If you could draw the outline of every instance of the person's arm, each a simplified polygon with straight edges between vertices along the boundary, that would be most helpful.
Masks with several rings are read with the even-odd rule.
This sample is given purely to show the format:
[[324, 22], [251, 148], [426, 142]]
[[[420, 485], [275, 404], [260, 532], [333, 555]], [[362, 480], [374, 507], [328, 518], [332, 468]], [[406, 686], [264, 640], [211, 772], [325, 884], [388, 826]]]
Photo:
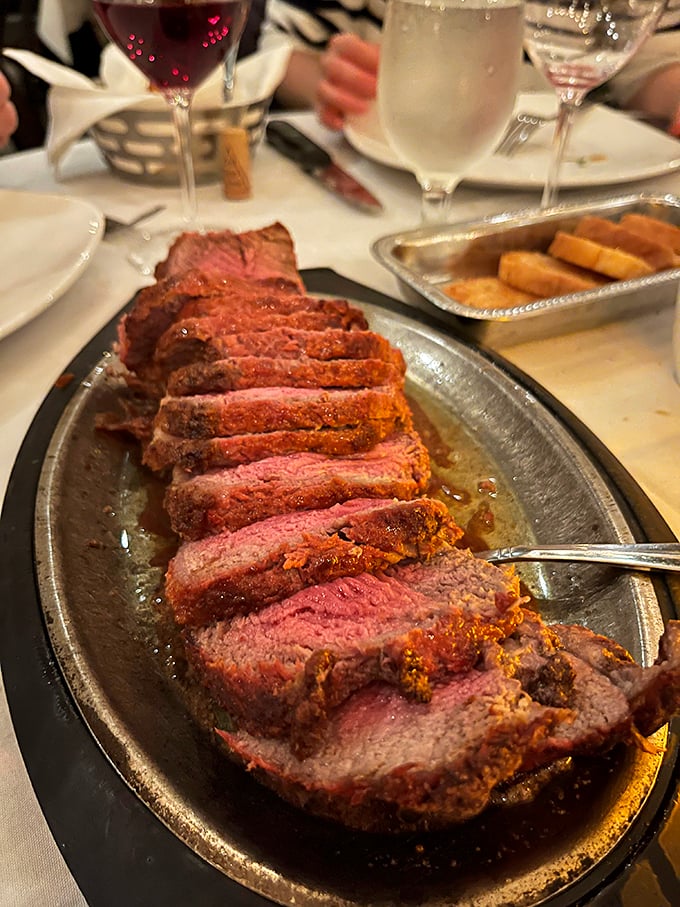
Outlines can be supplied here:
[[276, 100], [282, 107], [293, 109], [311, 109], [314, 105], [319, 83], [322, 77], [321, 60], [321, 52], [310, 49], [297, 48], [292, 51], [285, 76], [276, 93]]
[[11, 100], [11, 89], [8, 81], [4, 75], [0, 71], [0, 147], [6, 146], [18, 125], [18, 119], [17, 112], [14, 105]]
[[625, 67], [607, 85], [608, 92], [614, 102], [623, 109], [635, 110], [647, 115], [651, 119], [662, 121], [668, 125], [669, 131], [678, 134], [676, 119], [680, 105], [680, 28], [675, 28], [653, 34]]
[[284, 107], [315, 108], [322, 123], [332, 129], [341, 129], [348, 115], [365, 113], [375, 96], [379, 53], [378, 46], [351, 34], [342, 34], [332, 37], [323, 53], [300, 49], [293, 51], [286, 75], [277, 93], [277, 99]]
[[680, 137], [680, 62], [674, 62], [652, 72], [628, 100], [626, 106], [630, 109], [642, 111], [649, 116], [660, 120], [668, 124], [668, 130], [671, 134]]

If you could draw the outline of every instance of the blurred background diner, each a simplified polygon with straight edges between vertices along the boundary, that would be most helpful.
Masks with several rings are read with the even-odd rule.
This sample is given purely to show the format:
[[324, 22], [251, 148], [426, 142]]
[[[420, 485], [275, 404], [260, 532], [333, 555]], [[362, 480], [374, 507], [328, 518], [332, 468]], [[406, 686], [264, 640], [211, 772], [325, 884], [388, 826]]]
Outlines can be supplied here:
[[[275, 105], [290, 110], [315, 110], [321, 122], [330, 129], [341, 130], [346, 118], [365, 113], [375, 99], [383, 3], [336, 0], [253, 0], [246, 28], [240, 45], [239, 57], [248, 57], [257, 47], [263, 33], [272, 32], [287, 35], [295, 44], [286, 75], [276, 94]], [[7, 0], [0, 16], [0, 42], [3, 47], [24, 48], [73, 67], [77, 71], [93, 78], [98, 75], [104, 37], [92, 17], [90, 0]], [[680, 0], [671, 0], [656, 33], [619, 75], [592, 95], [595, 100], [633, 111], [674, 135], [680, 136]], [[47, 128], [46, 101], [47, 85], [13, 61], [0, 56], [0, 69], [9, 81], [19, 120], [12, 146], [19, 150], [42, 145]], [[522, 90], [541, 89], [547, 84], [541, 75], [527, 62], [523, 78]]]
[[4, 148], [8, 144], [11, 137], [17, 128], [18, 122], [17, 111], [11, 99], [11, 86], [4, 75], [0, 72], [0, 148]]
[[[277, 99], [285, 108], [315, 108], [324, 126], [340, 131], [347, 117], [364, 113], [375, 99], [379, 53], [378, 46], [384, 4], [367, 1], [362, 4], [340, 0], [268, 0], [264, 27], [283, 31], [295, 41], [296, 49], [292, 56], [286, 78], [277, 93]], [[656, 33], [623, 72], [596, 93], [597, 100], [625, 109], [634, 110], [639, 116], [648, 118], [675, 135], [680, 135], [680, 0], [671, 0]], [[523, 86], [525, 90], [546, 86], [542, 77], [527, 62]]]
[[[93, 16], [91, 0], [4, 0], [0, 10], [0, 47], [26, 49], [50, 60], [66, 65], [86, 76], [97, 79], [100, 73], [102, 50], [108, 41]], [[12, 137], [11, 150], [22, 150], [42, 146], [48, 127], [47, 98], [49, 86], [44, 80], [29, 72], [18, 63], [0, 54], [0, 71], [8, 81], [18, 116], [18, 124]], [[251, 0], [249, 17], [237, 51], [239, 59], [251, 55], [258, 47], [265, 10], [266, 0]]]

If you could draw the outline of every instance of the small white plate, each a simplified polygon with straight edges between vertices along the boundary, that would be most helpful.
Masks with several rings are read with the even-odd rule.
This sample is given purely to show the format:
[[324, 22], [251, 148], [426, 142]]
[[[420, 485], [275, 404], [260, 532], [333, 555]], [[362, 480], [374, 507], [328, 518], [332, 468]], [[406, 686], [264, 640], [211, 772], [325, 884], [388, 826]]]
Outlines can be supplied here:
[[[560, 181], [561, 187], [572, 188], [621, 183], [658, 176], [680, 168], [680, 142], [650, 126], [635, 120], [623, 113], [601, 105], [592, 105], [577, 117], [567, 150]], [[520, 189], [543, 187], [550, 159], [550, 147], [554, 123], [548, 123], [536, 132], [530, 141], [511, 158], [494, 155], [479, 163], [465, 178], [467, 183]], [[385, 165], [408, 170], [386, 142], [375, 107], [367, 114], [346, 125], [345, 136], [352, 146], [365, 156]], [[529, 92], [518, 94], [515, 109], [542, 115], [550, 115], [556, 112], [556, 96], [551, 92]]]
[[72, 197], [0, 189], [0, 324], [0, 339], [12, 333], [45, 310], [63, 294], [85, 270], [103, 234], [104, 216], [92, 203]]

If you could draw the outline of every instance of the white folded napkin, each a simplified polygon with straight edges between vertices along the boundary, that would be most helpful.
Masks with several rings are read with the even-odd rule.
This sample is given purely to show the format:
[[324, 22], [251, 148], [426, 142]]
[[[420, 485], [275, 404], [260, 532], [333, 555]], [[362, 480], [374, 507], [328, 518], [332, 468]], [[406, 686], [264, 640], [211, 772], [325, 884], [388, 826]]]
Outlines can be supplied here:
[[[66, 152], [93, 124], [121, 110], [139, 106], [155, 110], [166, 108], [166, 103], [160, 94], [150, 90], [148, 81], [116, 46], [109, 44], [103, 49], [98, 82], [94, 81], [68, 67], [51, 61], [29, 51], [10, 48], [3, 53], [49, 84], [48, 103], [49, 121], [46, 142], [48, 160], [57, 170]], [[219, 66], [197, 90], [193, 102], [195, 109], [227, 108], [260, 102], [272, 96], [284, 77], [293, 45], [286, 36], [272, 34], [264, 37], [257, 52], [239, 62], [236, 67], [233, 96], [227, 103], [223, 100], [224, 66]]]

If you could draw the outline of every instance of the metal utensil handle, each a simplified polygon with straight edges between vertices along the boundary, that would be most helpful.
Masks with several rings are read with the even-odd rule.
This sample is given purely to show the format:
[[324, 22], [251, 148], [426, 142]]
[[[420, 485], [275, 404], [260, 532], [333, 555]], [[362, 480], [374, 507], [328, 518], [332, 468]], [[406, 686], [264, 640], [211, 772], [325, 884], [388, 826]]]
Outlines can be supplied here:
[[271, 120], [266, 127], [266, 139], [269, 144], [289, 159], [299, 164], [305, 172], [312, 172], [319, 168], [329, 166], [332, 162], [329, 154], [323, 149], [289, 123], [281, 120]]
[[680, 572], [680, 543], [650, 543], [648, 544], [600, 544], [562, 545], [542, 547], [510, 547], [484, 553], [481, 555], [491, 561], [551, 560], [556, 561], [578, 561], [617, 565], [630, 568], [647, 570], [656, 569]]

